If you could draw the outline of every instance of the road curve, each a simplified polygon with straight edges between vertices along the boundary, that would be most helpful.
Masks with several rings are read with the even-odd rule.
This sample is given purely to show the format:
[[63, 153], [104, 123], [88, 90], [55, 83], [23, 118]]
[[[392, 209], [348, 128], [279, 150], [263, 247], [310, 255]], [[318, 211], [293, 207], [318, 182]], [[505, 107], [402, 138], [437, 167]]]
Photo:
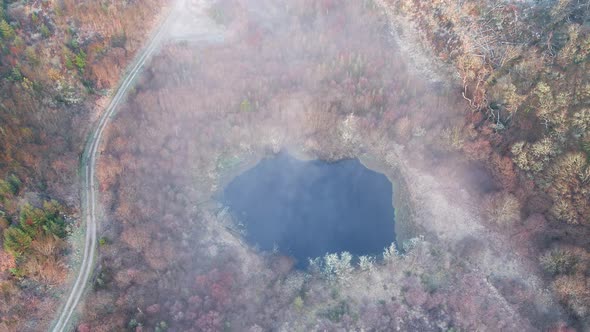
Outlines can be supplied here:
[[126, 94], [140, 70], [150, 56], [159, 45], [171, 24], [181, 11], [184, 6], [184, 0], [179, 0], [163, 22], [150, 38], [147, 44], [131, 65], [116, 93], [108, 106], [101, 115], [98, 122], [92, 130], [83, 152], [80, 171], [83, 171], [81, 210], [86, 220], [86, 233], [83, 257], [77, 277], [71, 289], [67, 300], [56, 316], [51, 331], [60, 332], [68, 330], [72, 316], [81, 298], [92, 271], [96, 250], [96, 235], [97, 231], [95, 173], [97, 154], [103, 132], [119, 104], [123, 101]]

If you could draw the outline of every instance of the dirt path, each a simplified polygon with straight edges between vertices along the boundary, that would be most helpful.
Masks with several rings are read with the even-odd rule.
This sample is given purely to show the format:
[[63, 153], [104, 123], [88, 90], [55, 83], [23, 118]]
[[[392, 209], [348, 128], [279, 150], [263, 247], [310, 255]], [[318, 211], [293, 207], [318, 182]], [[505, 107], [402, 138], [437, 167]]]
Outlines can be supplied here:
[[81, 166], [83, 177], [83, 186], [82, 190], [84, 194], [81, 203], [81, 209], [86, 220], [86, 236], [82, 262], [76, 279], [70, 291], [65, 304], [58, 313], [52, 331], [67, 331], [71, 321], [72, 316], [81, 298], [90, 276], [93, 268], [96, 249], [97, 216], [96, 211], [97, 202], [95, 180], [97, 153], [104, 130], [112, 118], [115, 111], [124, 98], [127, 92], [143, 66], [160, 44], [171, 24], [179, 14], [184, 6], [184, 0], [179, 0], [161, 25], [148, 40], [146, 46], [131, 65], [129, 70], [124, 77], [121, 84], [109, 105], [101, 116], [97, 124], [92, 130], [84, 151]]
[[207, 42], [215, 43], [224, 41], [225, 31], [214, 23], [208, 15], [207, 9], [211, 4], [212, 0], [176, 0], [170, 11], [159, 27], [146, 42], [146, 46], [138, 55], [123, 78], [122, 82], [110, 103], [91, 132], [84, 151], [80, 170], [83, 171], [83, 180], [81, 210], [86, 219], [86, 236], [82, 262], [77, 277], [63, 306], [57, 314], [52, 330], [56, 332], [67, 330], [71, 323], [72, 317], [88, 283], [94, 264], [96, 251], [97, 215], [97, 197], [95, 180], [97, 156], [103, 132], [113, 117], [117, 108], [124, 100], [127, 92], [144, 65], [159, 47], [164, 40], [178, 41]]

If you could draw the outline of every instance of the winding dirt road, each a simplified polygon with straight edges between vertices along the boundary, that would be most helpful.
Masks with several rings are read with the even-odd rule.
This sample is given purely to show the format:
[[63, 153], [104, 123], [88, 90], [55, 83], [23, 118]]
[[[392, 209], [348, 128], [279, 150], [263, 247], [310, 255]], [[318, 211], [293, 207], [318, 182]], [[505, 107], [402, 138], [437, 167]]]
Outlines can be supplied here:
[[185, 5], [183, 0], [179, 0], [160, 26], [149, 39], [145, 47], [131, 65], [116, 93], [108, 106], [100, 117], [99, 121], [92, 130], [88, 140], [82, 157], [81, 168], [83, 172], [83, 181], [81, 207], [86, 220], [86, 235], [83, 256], [77, 277], [70, 291], [68, 298], [56, 316], [53, 326], [52, 331], [56, 332], [67, 331], [71, 323], [72, 317], [88, 283], [89, 278], [93, 269], [96, 250], [97, 217], [96, 212], [97, 200], [96, 196], [95, 177], [97, 154], [103, 132], [119, 105], [124, 99], [125, 95], [145, 63], [158, 47], [172, 24], [182, 11]]
[[130, 66], [112, 100], [101, 116], [94, 128], [92, 128], [82, 156], [81, 173], [83, 172], [81, 210], [86, 219], [86, 235], [83, 256], [77, 277], [64, 304], [56, 315], [53, 325], [52, 331], [56, 332], [67, 331], [72, 322], [72, 317], [88, 283], [93, 268], [96, 251], [97, 215], [97, 199], [95, 181], [95, 173], [98, 150], [103, 132], [143, 66], [165, 38], [178, 41], [208, 42], [215, 43], [224, 41], [225, 30], [216, 25], [208, 15], [207, 9], [212, 4], [212, 0], [176, 0], [167, 16], [158, 29], [148, 38], [146, 46], [137, 56]]

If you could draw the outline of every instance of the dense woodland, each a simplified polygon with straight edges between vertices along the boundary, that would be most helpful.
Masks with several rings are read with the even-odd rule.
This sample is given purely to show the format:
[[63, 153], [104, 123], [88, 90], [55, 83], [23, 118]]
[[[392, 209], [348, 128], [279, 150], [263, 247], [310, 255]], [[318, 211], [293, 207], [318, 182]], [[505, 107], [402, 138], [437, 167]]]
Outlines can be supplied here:
[[[392, 13], [406, 18], [423, 45], [442, 61], [455, 67], [462, 84], [461, 93], [471, 106], [472, 112], [467, 115], [470, 124], [458, 130], [456, 139], [462, 143], [456, 146], [473, 159], [482, 161], [491, 166], [492, 171], [502, 170], [493, 163], [498, 158], [507, 158], [518, 173], [517, 182], [507, 183], [522, 205], [521, 215], [525, 217], [539, 214], [549, 221], [549, 229], [534, 242], [541, 253], [539, 260], [554, 290], [575, 317], [586, 320], [590, 312], [590, 278], [587, 267], [590, 217], [590, 77], [589, 73], [590, 47], [590, 1], [555, 1], [500, 3], [492, 1], [472, 1], [460, 4], [453, 1], [386, 1]], [[526, 222], [505, 231], [515, 234], [530, 226]], [[465, 140], [470, 134], [477, 137], [473, 144]]]
[[[228, 31], [227, 44], [168, 43], [152, 61], [107, 131], [97, 174], [106, 219], [101, 221], [100, 253], [92, 285], [77, 326], [77, 331], [144, 331], [191, 330], [198, 331], [333, 330], [343, 329], [456, 331], [482, 329], [580, 331], [588, 328], [590, 313], [590, 82], [587, 68], [590, 54], [589, 2], [570, 0], [529, 2], [376, 0], [372, 1], [256, 1], [246, 6], [243, 1], [221, 0], [207, 12]], [[160, 12], [160, 1], [3, 1], [0, 16], [0, 232], [0, 330], [46, 330], [62, 294], [72, 265], [71, 236], [79, 228], [77, 164], [88, 129]], [[416, 237], [386, 249], [381, 257], [352, 258], [344, 252], [317, 259], [308, 271], [294, 271], [292, 259], [271, 253], [261, 253], [245, 245], [227, 211], [212, 199], [236, 165], [285, 149], [296, 149], [314, 157], [331, 160], [369, 155], [388, 168], [438, 181], [450, 195], [466, 190], [477, 220], [489, 237], [476, 237], [445, 219], [417, 222]], [[417, 180], [409, 186], [436, 191], [433, 183]], [[438, 227], [459, 233], [450, 239], [439, 237]], [[502, 262], [515, 254], [523, 271]], [[416, 65], [421, 55], [430, 61], [428, 67]], [[539, 283], [529, 281], [525, 274], [542, 276]]]
[[[349, 329], [386, 330], [395, 326], [403, 330], [513, 330], [584, 329], [589, 298], [585, 280], [588, 263], [583, 221], [564, 220], [554, 213], [552, 192], [539, 189], [535, 174], [513, 161], [513, 145], [525, 139], [525, 131], [513, 129], [520, 121], [533, 123], [528, 130], [539, 131], [544, 124], [534, 125], [533, 111], [519, 111], [507, 119], [509, 105], [498, 100], [481, 107], [469, 80], [457, 75], [457, 79], [425, 80], [391, 38], [389, 19], [374, 2], [296, 1], [269, 8], [245, 8], [233, 1], [223, 1], [210, 14], [236, 33], [230, 43], [218, 45], [170, 44], [146, 70], [129, 101], [110, 128], [98, 175], [110, 222], [104, 224], [100, 268], [93, 293], [86, 302], [80, 330], [110, 330], [122, 326], [135, 331], [172, 329], [202, 331], [235, 330], [326, 330]], [[278, 152], [282, 149], [299, 149], [315, 157], [331, 160], [369, 154], [394, 168], [400, 155], [406, 156], [414, 167], [438, 175], [473, 194], [471, 202], [480, 212], [479, 223], [502, 240], [500, 250], [514, 251], [525, 266], [524, 274], [542, 274], [544, 286], [511, 274], [507, 265], [491, 262], [483, 279], [478, 269], [490, 247], [481, 239], [466, 236], [455, 242], [437, 241], [435, 237], [417, 238], [399, 243], [401, 254], [392, 246], [380, 257], [365, 257], [357, 262], [346, 253], [321, 257], [306, 274], [294, 270], [289, 258], [270, 253], [258, 253], [241, 242], [238, 230], [222, 208], [211, 199], [233, 167], [255, 156]], [[585, 179], [563, 173], [564, 181], [586, 185]], [[572, 153], [584, 153], [574, 148], [555, 160], [560, 163]], [[518, 132], [514, 144], [503, 143]], [[405, 154], [391, 153], [401, 145]], [[586, 171], [585, 156], [579, 168]], [[577, 171], [563, 165], [563, 172]], [[566, 236], [575, 227], [575, 235]]]
[[137, 49], [141, 46], [162, 5], [160, 1], [123, 2], [119, 1], [5, 1], [0, 6], [0, 233], [0, 318], [0, 330], [6, 331], [41, 330], [46, 329], [60, 303], [60, 296], [70, 285], [66, 281], [71, 267], [68, 237], [80, 224], [76, 218], [79, 205], [77, 174], [78, 160], [87, 131], [104, 102], [117, 83], [120, 74]]

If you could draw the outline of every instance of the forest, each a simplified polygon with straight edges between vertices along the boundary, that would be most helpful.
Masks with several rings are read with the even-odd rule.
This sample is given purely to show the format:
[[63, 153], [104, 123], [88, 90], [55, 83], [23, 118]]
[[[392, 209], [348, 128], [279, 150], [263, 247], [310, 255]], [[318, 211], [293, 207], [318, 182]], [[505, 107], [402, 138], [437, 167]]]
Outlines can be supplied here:
[[[590, 228], [590, 2], [581, 0], [537, 1], [294, 0], [266, 1], [217, 0], [204, 10], [209, 20], [225, 34], [221, 42], [169, 38], [147, 64], [104, 133], [96, 175], [101, 212], [97, 261], [73, 328], [78, 331], [330, 331], [349, 330], [468, 331], [585, 331], [590, 325]], [[157, 1], [3, 1], [0, 16], [0, 245], [0, 331], [48, 330], [75, 277], [83, 247], [79, 165], [86, 138], [115, 90], [126, 68], [172, 3]], [[307, 270], [296, 269], [293, 258], [251, 247], [242, 238], [235, 219], [214, 197], [245, 166], [284, 150], [327, 161], [355, 158], [394, 182], [397, 243], [385, 248], [382, 255], [355, 257], [344, 251], [312, 259]]]
[[[522, 206], [520, 215], [542, 220], [547, 228], [532, 244], [540, 254], [538, 261], [558, 298], [576, 318], [586, 321], [590, 302], [588, 287], [588, 273], [586, 268], [588, 253], [588, 225], [590, 221], [590, 86], [588, 64], [590, 52], [589, 1], [540, 2], [534, 6], [515, 3], [473, 2], [460, 8], [456, 3], [446, 1], [423, 3], [412, 1], [392, 1], [391, 14], [404, 17], [420, 37], [421, 44], [441, 61], [453, 67], [458, 74], [463, 88], [462, 97], [467, 100], [473, 111], [469, 119], [472, 128], [476, 131], [478, 148], [474, 158], [490, 163], [501, 156], [512, 164], [518, 176], [511, 189]], [[523, 223], [506, 231], [514, 234], [531, 226]], [[470, 146], [463, 145], [462, 150], [469, 154]]]
[[159, 1], [144, 1], [137, 3], [114, 1], [4, 1], [0, 5], [0, 219], [0, 290], [0, 330], [7, 331], [41, 330], [48, 329], [61, 296], [69, 288], [70, 276], [75, 269], [78, 248], [70, 242], [81, 226], [79, 218], [78, 159], [91, 123], [117, 84], [119, 76], [157, 19], [162, 5]]

